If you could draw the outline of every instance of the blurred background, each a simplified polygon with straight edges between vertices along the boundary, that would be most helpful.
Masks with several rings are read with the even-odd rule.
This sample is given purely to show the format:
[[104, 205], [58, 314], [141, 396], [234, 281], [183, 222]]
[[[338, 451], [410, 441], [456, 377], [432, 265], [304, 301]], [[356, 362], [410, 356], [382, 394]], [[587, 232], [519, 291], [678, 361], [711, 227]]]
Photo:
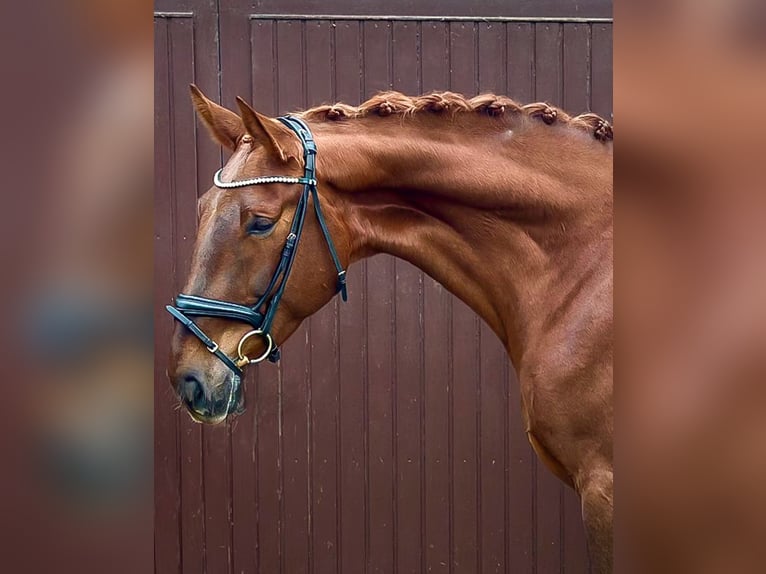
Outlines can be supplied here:
[[766, 134], [763, 107], [766, 102], [766, 4], [756, 0], [673, 1], [669, 2], [621, 2], [616, 5], [615, 68], [615, 105], [616, 139], [615, 184], [617, 365], [617, 458], [616, 499], [618, 572], [762, 573], [766, 564], [766, 347]]
[[4, 173], [2, 223], [3, 377], [0, 381], [4, 414], [0, 423], [0, 550], [3, 572], [148, 573], [152, 568], [152, 439], [153, 433], [151, 284], [152, 280], [153, 70], [151, 3], [145, 1], [75, 0], [58, 2], [4, 3], [1, 17], [4, 128], [2, 137]]

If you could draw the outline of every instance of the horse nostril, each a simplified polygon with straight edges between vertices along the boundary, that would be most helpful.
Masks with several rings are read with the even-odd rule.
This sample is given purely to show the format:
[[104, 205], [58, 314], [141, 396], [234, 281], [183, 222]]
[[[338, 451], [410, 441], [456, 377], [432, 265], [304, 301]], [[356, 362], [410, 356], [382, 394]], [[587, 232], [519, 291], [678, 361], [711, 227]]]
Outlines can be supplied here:
[[181, 377], [181, 383], [179, 393], [184, 401], [194, 410], [201, 413], [207, 410], [207, 403], [203, 385], [197, 373], [193, 372], [189, 372]]

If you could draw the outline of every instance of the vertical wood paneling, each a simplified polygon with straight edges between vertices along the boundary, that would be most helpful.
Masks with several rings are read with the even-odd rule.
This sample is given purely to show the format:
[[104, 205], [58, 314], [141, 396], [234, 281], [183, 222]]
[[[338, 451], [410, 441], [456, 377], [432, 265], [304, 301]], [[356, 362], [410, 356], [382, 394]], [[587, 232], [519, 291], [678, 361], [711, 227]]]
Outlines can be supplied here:
[[[254, 409], [256, 418], [255, 439], [252, 447], [256, 477], [254, 486], [258, 518], [256, 529], [257, 537], [254, 543], [256, 551], [256, 561], [261, 572], [281, 572], [283, 520], [281, 510], [282, 491], [281, 472], [283, 463], [280, 436], [281, 417], [279, 368], [265, 361], [257, 370], [255, 382], [248, 374], [249, 381], [244, 384], [250, 385], [248, 391], [249, 409]], [[275, 70], [276, 24], [269, 21], [252, 21], [250, 28], [250, 47], [245, 68], [234, 75], [246, 77], [247, 89], [252, 92], [251, 101], [256, 109], [272, 115], [277, 113], [277, 86]], [[231, 62], [232, 66], [241, 62], [241, 54], [223, 55], [224, 62]], [[228, 50], [222, 46], [222, 54], [228, 54]]]
[[[422, 459], [423, 347], [422, 272], [404, 260], [394, 260], [396, 290], [395, 303], [396, 435], [396, 513], [397, 573], [420, 573], [423, 569], [423, 476]], [[394, 22], [392, 30], [392, 56], [393, 88], [404, 93], [418, 92], [420, 68], [418, 24], [411, 22]]]
[[572, 115], [590, 111], [590, 91], [591, 87], [590, 58], [590, 24], [565, 24], [563, 28], [563, 96], [562, 107]]
[[[338, 572], [339, 560], [339, 471], [339, 415], [340, 399], [337, 326], [338, 322], [338, 301], [337, 298], [310, 319], [311, 366], [310, 379], [311, 404], [310, 423], [311, 459], [308, 496], [311, 504], [309, 514], [311, 534], [310, 545], [310, 571], [321, 572]], [[333, 81], [334, 51], [332, 22], [307, 22], [305, 32], [306, 62], [306, 105], [312, 102], [332, 102], [334, 90]]]
[[[367, 497], [369, 491], [368, 474], [368, 397], [369, 385], [367, 366], [367, 320], [366, 261], [349, 268], [347, 276], [348, 301], [339, 307], [340, 408], [339, 412], [340, 438], [339, 470], [340, 480], [339, 496], [341, 537], [340, 542], [340, 573], [365, 572], [369, 550], [369, 527]], [[345, 21], [334, 23], [334, 65], [335, 99], [358, 105], [362, 94], [361, 72], [363, 65], [361, 54], [362, 40], [361, 23]]]
[[[452, 370], [450, 361], [444, 359], [445, 349], [451, 349], [452, 331], [452, 297], [440, 284], [425, 276], [423, 286], [424, 324], [423, 329], [424, 376], [425, 474], [425, 534], [424, 547], [426, 572], [447, 573], [451, 571], [452, 555], [452, 516], [453, 502], [451, 494], [452, 442], [451, 428], [452, 396]], [[425, 22], [420, 25], [421, 37], [421, 91], [425, 93], [449, 85], [449, 32], [447, 23]]]
[[[537, 524], [536, 535], [537, 567], [539, 572], [559, 572], [562, 566], [561, 560], [562, 548], [561, 501], [563, 494], [563, 487], [560, 481], [547, 470], [539, 459], [535, 458], [537, 487], [536, 496], [536, 512]], [[562, 105], [563, 91], [562, 73], [563, 39], [562, 25], [557, 23], [540, 23], [535, 25], [535, 99], [557, 105]]]
[[562, 71], [563, 63], [563, 25], [558, 23], [547, 23], [535, 23], [535, 94], [534, 99], [547, 102], [560, 107], [563, 103]]
[[535, 61], [535, 24], [514, 22], [506, 24], [507, 30], [507, 49], [506, 53], [507, 65], [507, 94], [520, 103], [531, 102], [534, 98], [534, 86], [536, 70]]
[[[563, 108], [573, 115], [591, 110], [591, 30], [589, 24], [568, 24], [563, 26]], [[561, 517], [563, 538], [562, 543], [562, 565], [567, 574], [587, 574], [588, 567], [587, 547], [582, 522], [580, 500], [569, 488], [564, 488], [563, 505], [561, 509]]]
[[250, 408], [255, 408], [257, 413], [257, 422], [255, 452], [257, 505], [259, 518], [257, 529], [257, 562], [262, 572], [281, 572], [283, 519], [281, 509], [282, 492], [281, 471], [283, 462], [280, 441], [280, 421], [281, 421], [278, 368], [270, 364], [263, 364], [258, 370], [257, 385], [255, 389], [255, 404]]
[[[184, 572], [203, 572], [206, 562], [206, 552], [207, 544], [203, 479], [202, 428], [185, 416], [178, 418], [179, 442], [183, 455], [181, 459], [181, 498], [183, 502], [181, 509], [182, 566]], [[185, 166], [194, 165], [196, 152], [194, 117], [189, 113], [176, 113], [174, 117], [173, 173], [174, 189], [174, 245], [176, 268], [174, 283], [176, 291], [184, 286], [186, 271], [189, 267], [196, 233], [196, 199], [198, 195], [196, 173]], [[191, 18], [177, 19], [170, 19], [170, 53], [172, 57], [173, 79], [171, 83], [171, 98], [173, 109], [180, 111], [186, 107], [188, 100], [188, 86], [195, 78], [193, 67], [194, 59], [187, 56], [195, 50], [193, 23]]]
[[255, 396], [257, 388], [257, 375], [248, 377], [252, 384], [246, 391], [246, 404], [249, 410], [232, 424], [232, 520], [233, 572], [256, 572], [258, 568], [258, 557], [257, 552], [258, 530], [257, 478], [256, 455], [257, 445]]
[[592, 25], [592, 41], [591, 45], [592, 59], [592, 78], [591, 82], [592, 98], [592, 110], [611, 121], [613, 112], [612, 96], [613, 88], [613, 67], [612, 56], [613, 28], [612, 24], [599, 24]]
[[[220, 154], [215, 146], [199, 147], [203, 139], [196, 134], [194, 115], [189, 105], [188, 84], [194, 81], [217, 97], [218, 84], [215, 72], [219, 66], [215, 28], [217, 17], [215, 2], [210, 0], [190, 0], [183, 8], [191, 12], [166, 15], [155, 20], [156, 117], [155, 146], [156, 153], [157, 247], [155, 259], [157, 272], [156, 350], [157, 418], [155, 428], [159, 447], [156, 459], [157, 478], [172, 474], [174, 479], [156, 487], [157, 512], [155, 553], [157, 572], [203, 572], [206, 559], [206, 529], [201, 428], [173, 409], [177, 402], [165, 375], [171, 333], [174, 325], [166, 320], [164, 306], [184, 284], [195, 235], [196, 223], [196, 198], [199, 193], [196, 174], [204, 173], [204, 182], [209, 181], [210, 169], [219, 163]], [[172, 497], [176, 506], [171, 511], [163, 501]], [[229, 500], [223, 503], [224, 514], [230, 507]], [[225, 552], [231, 546], [225, 542]], [[172, 551], [174, 565], [169, 559]]]
[[[172, 410], [176, 400], [163, 377], [172, 324], [158, 305], [157, 409], [156, 444], [157, 572], [345, 572], [588, 572], [578, 499], [538, 462], [526, 440], [518, 382], [499, 341], [471, 310], [410, 264], [381, 255], [349, 269], [349, 303], [332, 303], [304, 324], [284, 346], [281, 366], [266, 364], [249, 373], [246, 383], [247, 412], [227, 426], [203, 429]], [[393, 88], [411, 94], [445, 88], [471, 95], [482, 92], [504, 93], [523, 103], [546, 100], [574, 114], [590, 109], [611, 116], [611, 24], [570, 23], [310, 20], [248, 20], [249, 4], [243, 0], [222, 3], [219, 23], [211, 0], [194, 0], [211, 12], [201, 16], [156, 19], [157, 268], [175, 272], [158, 274], [157, 293], [162, 305], [176, 293], [185, 279], [196, 227], [196, 196], [204, 192], [223, 154], [194, 123], [186, 85], [192, 80], [231, 109], [236, 95], [248, 96], [257, 110], [272, 115], [337, 100], [355, 104], [379, 90]], [[220, 78], [218, 72], [216, 38], [220, 38]]]
[[[479, 346], [478, 337], [480, 322], [474, 313], [461, 301], [453, 300], [452, 341], [451, 357], [453, 369], [453, 412], [452, 417], [453, 455], [452, 459], [453, 535], [453, 566], [456, 573], [480, 572], [480, 554], [477, 550], [479, 525], [478, 486], [479, 460], [478, 456], [480, 387], [476, 376], [479, 359]], [[478, 51], [477, 24], [470, 22], [450, 22], [450, 88], [454, 91], [470, 94], [477, 92], [478, 71], [477, 67]]]
[[[279, 362], [282, 372], [281, 382], [281, 413], [282, 467], [283, 559], [284, 573], [307, 572], [309, 555], [308, 506], [307, 492], [308, 488], [309, 446], [307, 429], [309, 421], [308, 411], [310, 407], [308, 326], [305, 322], [283, 346], [283, 360]], [[304, 106], [304, 21], [283, 21], [277, 23], [276, 51], [277, 55], [278, 109], [280, 113], [287, 110], [299, 109]]]
[[[506, 512], [505, 495], [507, 430], [506, 426], [507, 368], [508, 360], [506, 350], [498, 338], [483, 321], [480, 327], [480, 348], [479, 371], [480, 399], [479, 470], [478, 482], [479, 494], [479, 540], [477, 551], [480, 557], [481, 573], [498, 573], [506, 571]], [[478, 28], [478, 92], [505, 93], [507, 66], [498, 55], [504, 53], [507, 40], [505, 25], [494, 23], [479, 23]]]
[[[536, 459], [527, 440], [525, 424], [521, 415], [522, 408], [519, 384], [513, 369], [508, 368], [508, 407], [506, 411], [508, 432], [508, 455], [509, 465], [507, 485], [508, 541], [508, 564], [513, 566], [513, 572], [528, 574], [536, 571], [536, 550], [535, 539], [537, 523], [536, 505]], [[522, 23], [507, 23], [508, 41], [507, 48], [508, 94], [520, 102], [529, 102], [535, 100], [535, 37], [534, 24]]]
[[230, 510], [231, 498], [230, 437], [228, 424], [215, 427], [204, 427], [202, 433], [203, 450], [202, 485], [204, 496], [204, 513], [205, 561], [205, 572], [231, 572], [233, 557], [231, 545], [231, 525]]
[[[168, 20], [164, 19], [154, 22], [155, 50], [155, 79], [154, 83], [156, 107], [166, 113], [155, 114], [155, 159], [154, 184], [157, 191], [155, 197], [155, 317], [161, 316], [165, 303], [173, 298], [173, 274], [166, 271], [174, 268], [175, 254], [173, 248], [173, 198], [172, 173], [173, 121], [174, 116], [170, 94], [170, 77], [172, 73], [172, 61], [169, 53]], [[155, 568], [159, 571], [171, 573], [180, 572], [181, 564], [181, 536], [179, 521], [181, 503], [180, 494], [180, 470], [181, 454], [178, 447], [177, 414], [173, 407], [177, 401], [171, 388], [164, 376], [168, 354], [159, 350], [155, 355], [155, 411], [162, 414], [156, 418], [154, 426], [155, 448], [154, 458], [155, 464], [154, 486], [155, 496]], [[155, 321], [155, 337], [167, 345], [172, 333], [173, 323], [166, 321]]]
[[[367, 334], [369, 342], [367, 367], [369, 384], [367, 401], [368, 421], [368, 499], [369, 541], [368, 572], [381, 574], [394, 571], [396, 559], [396, 542], [394, 537], [395, 513], [395, 490], [396, 376], [394, 346], [395, 280], [394, 261], [391, 257], [375, 256], [367, 261]], [[364, 96], [366, 98], [380, 90], [390, 89], [392, 80], [391, 22], [364, 22], [362, 35]]]

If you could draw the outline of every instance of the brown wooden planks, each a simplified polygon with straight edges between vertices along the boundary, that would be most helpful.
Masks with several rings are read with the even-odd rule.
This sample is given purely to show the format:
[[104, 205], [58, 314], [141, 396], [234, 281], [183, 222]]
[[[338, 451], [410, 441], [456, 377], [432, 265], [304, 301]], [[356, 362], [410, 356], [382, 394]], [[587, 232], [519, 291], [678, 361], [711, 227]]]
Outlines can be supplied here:
[[[508, 406], [507, 410], [508, 426], [508, 476], [506, 485], [508, 521], [507, 543], [508, 547], [508, 563], [515, 573], [531, 573], [536, 571], [536, 549], [535, 542], [537, 517], [535, 512], [536, 484], [535, 480], [536, 460], [526, 436], [526, 429], [522, 414], [522, 405], [518, 380], [513, 369], [508, 369]], [[508, 94], [520, 103], [535, 101], [535, 42], [534, 25], [529, 23], [508, 23], [507, 28], [507, 44]]]
[[[394, 535], [395, 518], [395, 409], [394, 318], [395, 281], [394, 260], [389, 256], [379, 255], [367, 260], [367, 316], [368, 360], [367, 368], [368, 384], [367, 408], [368, 416], [368, 502], [369, 540], [368, 571], [374, 573], [386, 573], [394, 570], [396, 547]], [[391, 22], [365, 22], [362, 26], [364, 97], [368, 97], [381, 90], [390, 89], [392, 80], [391, 59]]]
[[[451, 348], [452, 297], [444, 288], [429, 277], [425, 277], [423, 284], [423, 304], [424, 401], [425, 477], [424, 494], [425, 530], [424, 547], [426, 572], [449, 573], [452, 560], [451, 531], [452, 527], [451, 466], [451, 419], [452, 367], [450, 361], [445, 360], [445, 351]], [[421, 43], [421, 92], [427, 92], [447, 86], [449, 81], [449, 32], [447, 24], [438, 22], [425, 22], [420, 25]]]
[[[466, 2], [462, 0], [421, 0], [414, 2], [410, 0], [390, 0], [383, 6], [378, 0], [334, 0], [330, 2], [308, 2], [304, 0], [260, 0], [257, 5], [260, 12], [266, 14], [324, 14], [375, 15], [388, 14], [443, 17], [448, 15], [455, 16], [475, 16], [478, 21], [483, 17], [504, 16], [527, 17], [610, 17], [612, 13], [612, 3], [604, 0], [579, 0], [575, 2], [568, 0], [516, 0], [512, 3], [505, 0], [484, 0], [480, 2]], [[251, 3], [239, 0], [249, 9]]]
[[592, 98], [592, 110], [611, 121], [613, 110], [612, 96], [613, 88], [612, 46], [613, 38], [613, 27], [611, 23], [604, 24], [592, 24], [592, 78], [591, 82]]
[[[369, 529], [367, 500], [368, 486], [368, 424], [367, 398], [369, 386], [367, 374], [367, 320], [366, 261], [351, 266], [347, 273], [348, 301], [339, 305], [339, 363], [340, 402], [339, 415], [340, 437], [339, 470], [340, 482], [338, 500], [340, 515], [340, 573], [365, 572], [369, 545]], [[358, 105], [362, 96], [362, 28], [360, 23], [347, 21], [334, 24], [334, 65], [335, 99]]]
[[[478, 548], [481, 572], [490, 573], [504, 572], [506, 568], [506, 515], [505, 492], [506, 464], [507, 368], [508, 358], [502, 343], [483, 321], [480, 327], [480, 351], [478, 384], [480, 388], [479, 467], [479, 535]], [[505, 52], [506, 40], [506, 29], [504, 24], [490, 23], [479, 23], [478, 28], [478, 93], [491, 92], [502, 95], [505, 91], [507, 67], [501, 57]]]
[[[587, 24], [565, 24], [563, 30], [563, 108], [573, 115], [591, 110], [591, 26]], [[563, 491], [562, 521], [562, 562], [567, 573], [587, 573], [589, 565], [584, 532], [582, 525], [581, 511], [579, 498], [573, 490], [565, 487]]]
[[[174, 186], [175, 190], [174, 213], [174, 237], [176, 259], [175, 293], [183, 288], [190, 263], [196, 231], [196, 203], [198, 192], [196, 173], [193, 169], [197, 153], [195, 143], [195, 120], [190, 103], [188, 86], [194, 79], [193, 61], [187, 56], [179, 60], [180, 50], [194, 51], [194, 32], [191, 19], [171, 19], [171, 31], [176, 41], [171, 44], [171, 52], [174, 56], [174, 79], [171, 86], [174, 112]], [[178, 426], [180, 447], [183, 454], [181, 461], [181, 498], [183, 502], [181, 509], [182, 560], [184, 572], [203, 572], [206, 562], [206, 550], [208, 541], [205, 535], [205, 504], [202, 475], [203, 471], [202, 430], [200, 426], [193, 423], [185, 413], [179, 412]]]
[[[177, 415], [173, 408], [176, 402], [173, 391], [164, 375], [167, 358], [167, 350], [173, 326], [171, 321], [155, 320], [155, 336], [158, 342], [162, 342], [155, 355], [155, 386], [154, 390], [155, 412], [161, 413], [154, 424], [155, 450], [154, 500], [155, 516], [155, 569], [165, 572], [179, 572], [181, 565], [181, 535], [179, 527], [180, 499], [180, 456], [177, 441]], [[155, 115], [155, 202], [155, 317], [162, 317], [164, 306], [173, 296], [173, 273], [166, 271], [174, 264], [173, 237], [172, 138], [173, 132], [170, 91], [171, 59], [169, 53], [168, 20], [154, 20], [155, 46], [155, 105], [159, 113]]]
[[[264, 364], [246, 378], [248, 412], [227, 429], [203, 429], [171, 411], [175, 400], [163, 376], [172, 324], [158, 303], [157, 408], [157, 515], [163, 531], [157, 533], [158, 571], [209, 572], [487, 572], [587, 572], [578, 499], [537, 462], [525, 438], [517, 379], [494, 335], [470, 310], [409, 264], [382, 256], [349, 269], [350, 302], [329, 305], [287, 342], [282, 368]], [[194, 80], [209, 95], [234, 109], [234, 95], [248, 96], [258, 110], [271, 115], [338, 99], [355, 105], [378, 90], [393, 87], [409, 93], [452, 88], [469, 96], [486, 91], [509, 95], [523, 103], [545, 99], [575, 114], [588, 109], [611, 115], [611, 23], [482, 22], [327, 19], [249, 19], [249, 3], [239, 0], [222, 4], [219, 24], [211, 0], [163, 0], [161, 9], [193, 10], [194, 16], [160, 17], [157, 22], [157, 217], [158, 296], [167, 302], [185, 281], [195, 224], [194, 196], [204, 192], [223, 155], [201, 128], [195, 131], [186, 84]], [[219, 77], [217, 39], [221, 38]]]
[[[558, 479], [553, 476], [539, 459], [535, 459], [536, 469], [536, 519], [537, 525], [536, 556], [538, 572], [558, 572], [561, 568], [562, 541], [561, 530], [561, 500], [563, 493], [563, 487]], [[562, 104], [563, 91], [562, 84], [563, 29], [560, 23], [540, 23], [535, 25], [535, 99], [559, 106]]]
[[[309, 443], [308, 439], [309, 377], [308, 325], [304, 323], [283, 346], [283, 360], [279, 363], [282, 373], [280, 395], [281, 423], [282, 476], [281, 493], [283, 568], [286, 573], [306, 571], [309, 557], [308, 487]], [[292, 21], [277, 22], [276, 35], [277, 78], [278, 112], [285, 113], [302, 107], [304, 100], [304, 79], [301, 70], [305, 69], [304, 58], [304, 22]]]
[[[395, 459], [397, 571], [403, 573], [417, 573], [423, 570], [423, 420], [423, 319], [422, 294], [423, 274], [417, 268], [402, 260], [395, 260], [395, 325], [396, 411]], [[392, 29], [392, 68], [394, 89], [407, 93], [416, 93], [419, 89], [420, 64], [419, 53], [419, 30], [416, 22], [394, 22]]]
[[589, 24], [565, 24], [563, 28], [563, 93], [562, 106], [569, 114], [574, 115], [590, 111], [591, 67], [591, 37]]
[[[279, 368], [267, 362], [259, 366], [256, 380], [249, 383], [254, 392], [248, 395], [250, 409], [255, 409], [256, 425], [253, 449], [256, 479], [253, 487], [256, 492], [256, 501], [258, 516], [256, 547], [256, 560], [261, 572], [281, 572], [283, 519], [281, 511], [282, 483], [281, 471], [283, 462], [280, 438], [281, 405], [279, 392], [280, 382]], [[274, 73], [275, 65], [276, 23], [255, 21], [251, 22], [249, 38], [250, 50], [246, 52], [246, 68], [239, 73], [247, 79], [248, 88], [252, 90], [252, 103], [256, 109], [268, 114], [278, 114], [276, 77]], [[242, 55], [229, 48], [232, 53], [222, 63], [224, 74], [228, 69], [234, 75], [235, 66], [241, 63]], [[231, 93], [231, 97], [232, 107], [235, 94]]]
[[[479, 529], [478, 504], [479, 492], [478, 475], [480, 462], [478, 458], [480, 414], [479, 357], [480, 353], [478, 336], [480, 327], [479, 319], [464, 303], [455, 300], [453, 304], [451, 357], [453, 372], [453, 414], [452, 427], [453, 455], [452, 460], [453, 538], [453, 564], [455, 573], [479, 572], [480, 558], [477, 545]], [[450, 88], [454, 91], [470, 94], [476, 93], [478, 86], [478, 23], [451, 22], [449, 50], [450, 68]]]
[[[339, 564], [339, 536], [340, 516], [338, 511], [339, 481], [339, 429], [338, 420], [340, 401], [337, 324], [338, 320], [337, 298], [310, 319], [310, 419], [309, 429], [310, 451], [309, 488], [307, 495], [309, 500], [310, 544], [309, 571], [326, 572], [337, 572]], [[330, 21], [306, 22], [304, 31], [306, 72], [306, 104], [332, 101], [334, 89], [333, 74], [333, 29]], [[328, 255], [326, 259], [326, 270], [334, 269]]]

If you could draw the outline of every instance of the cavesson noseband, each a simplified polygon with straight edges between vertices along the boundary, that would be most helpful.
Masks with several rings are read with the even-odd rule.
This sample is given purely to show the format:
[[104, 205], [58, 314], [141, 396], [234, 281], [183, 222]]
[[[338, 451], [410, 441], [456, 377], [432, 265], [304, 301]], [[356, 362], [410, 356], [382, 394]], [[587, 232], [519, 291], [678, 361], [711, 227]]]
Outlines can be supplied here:
[[[180, 294], [175, 298], [175, 306], [169, 305], [165, 308], [193, 334], [217, 357], [241, 379], [243, 366], [267, 360], [274, 362], [279, 360], [280, 353], [271, 336], [270, 330], [292, 268], [303, 228], [310, 199], [336, 269], [338, 278], [337, 289], [341, 294], [343, 301], [347, 301], [346, 274], [338, 256], [320, 206], [315, 170], [316, 146], [310, 130], [302, 120], [291, 116], [276, 118], [297, 135], [303, 147], [305, 168], [303, 177], [279, 176], [266, 176], [231, 182], [224, 182], [220, 180], [221, 169], [214, 176], [214, 184], [220, 188], [228, 189], [275, 183], [303, 184], [303, 188], [279, 262], [266, 289], [255, 305], [250, 306], [192, 295]], [[237, 344], [237, 358], [232, 358], [220, 349], [218, 344], [205, 334], [191, 318], [196, 316], [227, 318], [248, 323], [254, 328], [245, 334]], [[243, 353], [243, 344], [254, 335], [263, 338], [267, 348], [260, 356], [251, 359]], [[259, 309], [267, 303], [266, 313], [260, 313]]]

